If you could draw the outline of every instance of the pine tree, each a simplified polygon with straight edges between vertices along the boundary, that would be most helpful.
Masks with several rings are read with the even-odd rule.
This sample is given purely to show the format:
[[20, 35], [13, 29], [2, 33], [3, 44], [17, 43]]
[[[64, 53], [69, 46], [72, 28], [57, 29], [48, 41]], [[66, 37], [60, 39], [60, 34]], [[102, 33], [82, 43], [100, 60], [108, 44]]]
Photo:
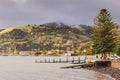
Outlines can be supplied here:
[[120, 56], [120, 36], [119, 31], [116, 38], [116, 49], [115, 50], [117, 55]]
[[120, 55], [120, 46], [116, 46], [116, 53], [119, 57]]
[[101, 9], [101, 11], [100, 12], [94, 20], [95, 27], [94, 28], [92, 37], [93, 39], [93, 51], [96, 53], [102, 53], [104, 58], [108, 57], [106, 55], [106, 53], [113, 52], [115, 47], [115, 41], [116, 29], [116, 25], [112, 20], [112, 18], [110, 14], [107, 10], [108, 9]]

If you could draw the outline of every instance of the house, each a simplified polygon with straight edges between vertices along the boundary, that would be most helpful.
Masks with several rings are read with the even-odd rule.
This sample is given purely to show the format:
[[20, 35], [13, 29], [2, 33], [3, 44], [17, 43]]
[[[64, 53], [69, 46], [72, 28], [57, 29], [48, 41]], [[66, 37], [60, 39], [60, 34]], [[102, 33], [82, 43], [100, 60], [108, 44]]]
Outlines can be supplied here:
[[33, 51], [21, 51], [20, 50], [19, 55], [24, 56], [35, 55], [35, 52]]
[[76, 53], [74, 51], [67, 51], [69, 52], [65, 53], [65, 56], [72, 56], [70, 55], [74, 54]]

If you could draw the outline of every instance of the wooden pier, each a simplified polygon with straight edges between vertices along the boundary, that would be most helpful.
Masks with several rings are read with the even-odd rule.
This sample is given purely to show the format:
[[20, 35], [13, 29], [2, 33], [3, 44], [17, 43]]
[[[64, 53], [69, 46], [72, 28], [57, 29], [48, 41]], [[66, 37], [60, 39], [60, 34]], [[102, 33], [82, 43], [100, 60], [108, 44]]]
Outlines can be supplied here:
[[42, 60], [35, 60], [35, 63], [71, 63], [76, 64], [85, 63], [85, 60], [81, 60], [79, 56], [77, 59], [73, 57], [71, 58], [73, 59], [69, 59], [67, 56], [66, 59], [63, 60], [62, 58], [57, 59], [59, 58], [55, 59], [57, 58], [51, 58], [53, 59], [50, 58]]
[[60, 67], [64, 69], [69, 68], [80, 68], [93, 67], [97, 67], [95, 68], [102, 67], [110, 67], [111, 65], [111, 61], [109, 60], [100, 60], [92, 62], [86, 62], [86, 60], [85, 59], [81, 60], [80, 57], [65, 57], [64, 59], [62, 58], [56, 58], [50, 57], [52, 58], [46, 58], [41, 60], [37, 60], [36, 58], [35, 63], [70, 63], [74, 65], [64, 67]]
[[89, 63], [82, 63], [78, 65], [74, 65], [62, 67], [60, 67], [64, 69], [71, 68], [80, 68], [93, 67], [97, 68], [106, 67], [110, 67], [111, 65], [111, 61], [107, 60], [103, 60], [105, 61], [97, 61]]
[[68, 66], [62, 67], [61, 66], [62, 69], [75, 68], [75, 69], [82, 68], [90, 67], [94, 66], [94, 63], [88, 63], [90, 64], [86, 63], [80, 63], [82, 64]]

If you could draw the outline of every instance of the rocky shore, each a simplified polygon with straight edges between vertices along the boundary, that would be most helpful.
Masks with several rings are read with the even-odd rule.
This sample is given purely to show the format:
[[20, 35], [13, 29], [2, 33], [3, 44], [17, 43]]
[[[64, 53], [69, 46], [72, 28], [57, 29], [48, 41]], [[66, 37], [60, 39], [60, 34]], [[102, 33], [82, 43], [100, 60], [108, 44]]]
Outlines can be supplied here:
[[116, 79], [116, 80], [120, 80], [120, 69], [109, 67], [104, 67], [100, 68], [102, 67], [98, 68], [92, 67], [88, 67], [85, 69], [91, 70], [105, 74], [107, 74]]

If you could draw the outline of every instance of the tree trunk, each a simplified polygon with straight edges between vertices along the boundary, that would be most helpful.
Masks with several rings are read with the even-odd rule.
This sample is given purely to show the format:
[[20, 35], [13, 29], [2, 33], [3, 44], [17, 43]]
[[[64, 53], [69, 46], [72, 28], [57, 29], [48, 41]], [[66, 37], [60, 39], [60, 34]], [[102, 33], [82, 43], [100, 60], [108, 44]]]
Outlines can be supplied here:
[[107, 59], [107, 53], [103, 53], [103, 59]]

